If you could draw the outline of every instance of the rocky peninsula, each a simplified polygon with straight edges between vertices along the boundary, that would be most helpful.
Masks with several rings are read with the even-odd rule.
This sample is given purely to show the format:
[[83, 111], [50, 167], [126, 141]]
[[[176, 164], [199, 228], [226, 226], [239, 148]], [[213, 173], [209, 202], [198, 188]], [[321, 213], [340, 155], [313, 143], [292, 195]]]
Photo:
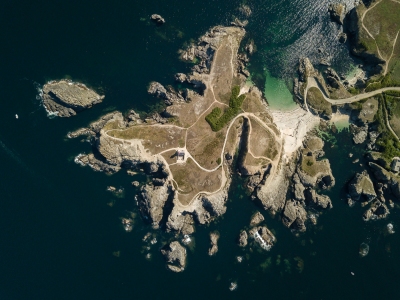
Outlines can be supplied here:
[[43, 86], [42, 95], [43, 104], [49, 113], [62, 117], [68, 117], [76, 115], [79, 112], [103, 101], [104, 96], [101, 96], [91, 89], [90, 89], [85, 85], [81, 83], [77, 83], [67, 80], [60, 80], [58, 81], [50, 81]]
[[[389, 212], [388, 204], [400, 198], [398, 169], [389, 170], [396, 147], [397, 122], [388, 122], [395, 119], [395, 114], [387, 109], [387, 101], [400, 98], [391, 88], [369, 91], [365, 83], [350, 84], [330, 66], [318, 71], [308, 58], [300, 58], [297, 77], [294, 81], [294, 96], [300, 107], [290, 112], [271, 111], [260, 90], [247, 82], [249, 57], [254, 50], [254, 41], [246, 41], [245, 21], [235, 20], [232, 26], [217, 26], [210, 29], [194, 43], [179, 51], [180, 59], [193, 64], [190, 73], [175, 73], [174, 80], [187, 88], [179, 88], [153, 81], [147, 87], [148, 93], [164, 102], [167, 108], [144, 119], [132, 110], [124, 116], [121, 112], [109, 113], [87, 127], [68, 134], [71, 138], [83, 135], [89, 136], [94, 152], [76, 157], [76, 162], [110, 174], [125, 170], [128, 174], [139, 171], [145, 172], [150, 178], [137, 195], [137, 203], [142, 216], [155, 228], [175, 233], [175, 240], [161, 248], [169, 269], [176, 272], [184, 271], [186, 260], [186, 248], [177, 241], [190, 241], [189, 235], [194, 234], [196, 224], [206, 224], [225, 214], [231, 180], [235, 172], [246, 178], [246, 187], [251, 198], [272, 215], [277, 215], [284, 225], [297, 235], [317, 224], [318, 213], [333, 208], [332, 200], [323, 192], [336, 185], [330, 163], [324, 156], [324, 142], [313, 128], [334, 121], [340, 111], [352, 111], [354, 123], [352, 129], [355, 144], [362, 145], [367, 141], [370, 152], [369, 169], [354, 176], [347, 188], [350, 205], [357, 202], [371, 204], [363, 216], [365, 220], [384, 218]], [[243, 228], [238, 235], [238, 245], [244, 248], [250, 246], [270, 250], [277, 240], [273, 232], [264, 224], [265, 218], [260, 211], [252, 216], [249, 228]], [[363, 13], [354, 10], [346, 14], [346, 7], [334, 4], [329, 9], [333, 20], [348, 27], [348, 19]], [[219, 233], [211, 232], [209, 256], [217, 254]], [[242, 6], [241, 15], [250, 16], [251, 10]], [[393, 61], [389, 59], [385, 61], [387, 71]], [[57, 94], [46, 87], [47, 95]], [[357, 32], [364, 28], [361, 20]], [[385, 142], [393, 146], [390, 150]]]

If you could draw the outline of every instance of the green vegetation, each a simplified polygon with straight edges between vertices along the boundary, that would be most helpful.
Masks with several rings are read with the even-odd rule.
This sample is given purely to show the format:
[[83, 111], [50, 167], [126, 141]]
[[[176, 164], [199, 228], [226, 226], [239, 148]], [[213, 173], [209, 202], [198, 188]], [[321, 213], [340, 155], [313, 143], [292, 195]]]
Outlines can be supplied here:
[[318, 88], [313, 87], [308, 90], [307, 97], [307, 99], [308, 105], [312, 107], [314, 109], [319, 113], [326, 116], [330, 116], [332, 113], [332, 108], [330, 103], [325, 100], [321, 92]]
[[386, 162], [386, 165], [389, 166], [392, 158], [396, 156], [400, 156], [400, 144], [396, 137], [392, 133], [387, 127], [386, 120], [385, 104], [386, 100], [386, 96], [379, 95], [379, 107], [378, 111], [376, 115], [376, 120], [378, 123], [378, 130], [381, 134], [379, 138], [377, 139], [376, 144], [381, 147], [382, 157]]
[[219, 157], [216, 161], [218, 165], [221, 164], [221, 158]]
[[376, 90], [387, 87], [400, 87], [400, 82], [396, 81], [391, 79], [391, 75], [390, 73], [384, 76], [383, 76], [377, 80], [369, 83], [366, 89], [364, 90], [367, 92], [375, 91]]
[[232, 89], [232, 93], [230, 97], [229, 103], [229, 107], [221, 116], [222, 110], [217, 107], [213, 109], [211, 113], [207, 115], [205, 119], [209, 124], [214, 132], [216, 132], [220, 130], [230, 121], [237, 115], [240, 113], [242, 104], [246, 96], [244, 95], [239, 96], [240, 90], [240, 86], [234, 86]]

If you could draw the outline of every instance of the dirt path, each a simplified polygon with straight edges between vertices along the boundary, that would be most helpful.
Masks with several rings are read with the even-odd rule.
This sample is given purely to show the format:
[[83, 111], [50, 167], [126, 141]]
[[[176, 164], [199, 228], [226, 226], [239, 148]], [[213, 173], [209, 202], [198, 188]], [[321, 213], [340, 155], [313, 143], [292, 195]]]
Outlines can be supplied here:
[[[396, 45], [398, 36], [400, 32], [400, 29], [397, 33], [396, 37], [394, 41], [392, 52], [386, 64], [385, 69], [384, 75], [388, 74], [387, 73], [390, 61], [392, 59]], [[396, 2], [398, 1], [393, 1]], [[399, 1], [398, 3], [400, 3]]]

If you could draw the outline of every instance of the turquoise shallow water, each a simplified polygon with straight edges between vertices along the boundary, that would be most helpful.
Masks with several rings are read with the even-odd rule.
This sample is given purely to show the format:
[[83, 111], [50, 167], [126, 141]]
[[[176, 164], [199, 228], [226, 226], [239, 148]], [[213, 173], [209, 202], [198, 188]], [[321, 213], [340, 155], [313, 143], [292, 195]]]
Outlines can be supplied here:
[[[4, 42], [0, 48], [2, 60], [0, 72], [1, 103], [0, 118], [0, 224], [1, 252], [0, 299], [152, 299], [186, 297], [195, 299], [246, 298], [250, 296], [277, 299], [294, 298], [306, 299], [369, 298], [393, 298], [397, 296], [396, 281], [399, 276], [399, 258], [400, 244], [396, 235], [385, 235], [384, 228], [389, 221], [398, 227], [398, 210], [392, 210], [389, 220], [366, 224], [360, 218], [363, 211], [360, 207], [348, 208], [343, 201], [343, 186], [361, 166], [351, 162], [363, 153], [353, 148], [346, 129], [334, 137], [325, 146], [326, 155], [331, 161], [336, 186], [329, 192], [335, 208], [320, 216], [318, 226], [297, 238], [283, 226], [278, 216], [274, 218], [263, 212], [268, 226], [276, 235], [278, 242], [270, 252], [260, 252], [256, 249], [243, 251], [234, 244], [238, 232], [248, 224], [251, 214], [260, 208], [245, 193], [240, 179], [235, 177], [229, 195], [228, 209], [224, 217], [209, 226], [197, 227], [194, 249], [188, 251], [188, 266], [183, 274], [173, 274], [165, 269], [159, 249], [172, 236], [154, 231], [137, 216], [132, 233], [124, 232], [119, 219], [130, 211], [137, 213], [134, 197], [138, 191], [130, 185], [132, 180], [147, 181], [144, 176], [127, 177], [123, 172], [109, 176], [76, 165], [72, 159], [79, 153], [92, 151], [86, 141], [65, 139], [67, 132], [86, 125], [108, 111], [133, 109], [146, 113], [160, 104], [157, 100], [147, 95], [146, 88], [151, 79], [172, 85], [174, 73], [187, 71], [191, 67], [177, 60], [177, 50], [191, 39], [195, 39], [211, 26], [228, 23], [240, 1], [162, 1], [110, 2], [86, 1], [79, 4], [63, 1], [14, 2], [5, 0], [0, 11], [1, 38]], [[281, 83], [289, 83], [298, 57], [309, 56], [316, 62], [319, 58], [316, 50], [320, 44], [326, 48], [333, 63], [343, 73], [352, 61], [345, 47], [337, 42], [336, 35], [339, 29], [329, 21], [326, 11], [329, 1], [248, 1], [254, 12], [248, 28], [249, 37], [255, 40], [258, 50], [252, 59], [250, 68], [254, 82], [264, 90], [266, 80], [265, 69]], [[48, 118], [37, 97], [37, 84], [67, 76], [84, 82], [106, 94], [104, 102], [70, 119]], [[219, 253], [211, 259], [207, 254], [209, 244], [208, 235], [211, 230], [220, 231]], [[156, 27], [148, 21], [149, 15], [156, 12], [167, 18], [166, 26]], [[108, 185], [126, 188], [124, 198], [117, 198], [105, 190]], [[149, 230], [156, 235], [158, 242], [152, 247], [141, 240]], [[363, 241], [370, 244], [370, 254], [364, 258], [358, 257], [358, 248]], [[231, 281], [237, 281], [238, 288], [234, 293], [227, 290]], [[245, 256], [242, 265], [234, 261], [237, 255]], [[304, 262], [303, 272], [297, 267], [300, 261]], [[272, 88], [276, 88], [274, 79], [270, 80]], [[144, 258], [147, 253], [151, 254], [151, 260]], [[118, 259], [112, 254], [120, 250]], [[286, 90], [281, 86], [285, 96], [289, 100]], [[356, 154], [350, 160], [348, 152]]]

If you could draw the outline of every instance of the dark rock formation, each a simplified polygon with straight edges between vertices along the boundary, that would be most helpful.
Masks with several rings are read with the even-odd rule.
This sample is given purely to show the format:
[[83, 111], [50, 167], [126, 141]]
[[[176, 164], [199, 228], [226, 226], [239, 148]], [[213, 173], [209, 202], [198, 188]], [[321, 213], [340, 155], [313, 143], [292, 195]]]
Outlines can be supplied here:
[[377, 200], [373, 202], [368, 210], [364, 213], [363, 218], [365, 221], [382, 219], [388, 217], [386, 216], [390, 213], [389, 210], [385, 204]]
[[168, 245], [161, 249], [161, 252], [164, 256], [167, 262], [167, 267], [172, 271], [176, 272], [180, 272], [184, 271], [186, 264], [186, 249], [177, 241], [173, 241]]
[[43, 87], [43, 103], [47, 111], [61, 117], [68, 117], [76, 115], [76, 113], [91, 107], [96, 104], [101, 103], [104, 98], [92, 90], [88, 88], [83, 84], [79, 83], [75, 83], [65, 80], [58, 81], [53, 81], [46, 83]]
[[244, 247], [247, 246], [248, 242], [248, 235], [246, 231], [244, 230], [242, 230], [239, 235], [238, 240], [238, 244], [240, 247]]
[[348, 186], [349, 193], [353, 200], [358, 201], [370, 201], [376, 198], [377, 196], [372, 182], [367, 172], [365, 170], [364, 172], [356, 174], [355, 176], [350, 182]]
[[157, 14], [152, 14], [150, 18], [151, 20], [159, 25], [161, 25], [165, 23], [165, 19], [159, 15]]
[[345, 33], [340, 33], [339, 36], [339, 42], [341, 43], [345, 43], [347, 40], [347, 34]]
[[325, 209], [329, 208], [329, 209], [333, 207], [331, 201], [329, 197], [325, 195], [321, 195], [317, 194], [315, 190], [309, 188], [305, 190], [305, 194], [307, 206], [311, 206], [312, 207]]

